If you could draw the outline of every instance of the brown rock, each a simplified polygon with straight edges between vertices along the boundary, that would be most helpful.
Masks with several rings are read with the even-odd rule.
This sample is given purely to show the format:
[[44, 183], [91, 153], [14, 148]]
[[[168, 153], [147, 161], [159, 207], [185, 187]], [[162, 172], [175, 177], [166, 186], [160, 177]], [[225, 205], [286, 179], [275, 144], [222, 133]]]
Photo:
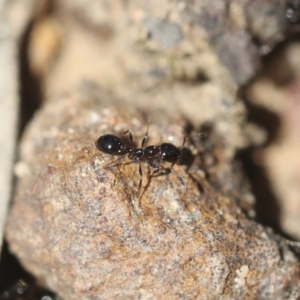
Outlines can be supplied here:
[[[141, 49], [143, 54], [149, 53], [153, 56], [159, 55], [161, 59], [166, 55], [169, 59], [166, 63], [171, 64], [179, 58], [193, 61], [194, 72], [199, 76], [188, 78], [196, 81], [204, 75], [208, 75], [202, 65], [195, 63], [198, 56], [210, 54], [217, 57], [229, 72], [237, 84], [241, 85], [247, 83], [256, 73], [260, 68], [260, 57], [262, 52], [270, 51], [278, 42], [282, 40], [287, 29], [286, 4], [283, 0], [264, 0], [246, 1], [218, 0], [212, 1], [208, 0], [179, 2], [162, 2], [158, 0], [148, 1], [129, 1], [125, 3], [121, 1], [111, 2], [107, 1], [101, 2], [84, 0], [80, 1], [73, 1], [67, 0], [58, 4], [59, 10], [69, 16], [76, 17], [81, 23], [103, 38], [106, 43], [115, 42], [119, 39], [123, 43], [117, 47], [126, 51], [126, 47], [136, 40]], [[168, 76], [170, 71], [164, 63], [162, 75]], [[127, 62], [121, 65], [126, 68]], [[137, 49], [133, 47], [133, 52]]]
[[[196, 157], [189, 170], [183, 164], [173, 167], [187, 185], [187, 190], [183, 191], [177, 177], [171, 173], [150, 178], [146, 163], [142, 163], [144, 172], [141, 198], [136, 195], [140, 177], [137, 164], [124, 164], [111, 168], [102, 168], [115, 158], [99, 151], [94, 145], [95, 138], [105, 133], [119, 134], [128, 129], [132, 130], [138, 145], [145, 132], [147, 119], [143, 113], [124, 103], [116, 102], [113, 96], [103, 91], [94, 92], [86, 91], [82, 94], [72, 93], [50, 102], [37, 114], [23, 139], [21, 153], [21, 165], [16, 195], [8, 222], [7, 235], [11, 250], [19, 257], [24, 266], [39, 279], [65, 299], [281, 299], [296, 286], [299, 273], [296, 257], [286, 248], [278, 246], [272, 233], [245, 216], [230, 194], [223, 191], [226, 179], [219, 180], [218, 189], [208, 181], [204, 172], [218, 176], [218, 160], [213, 164], [216, 168], [200, 170], [202, 155]], [[186, 121], [178, 115], [169, 116], [167, 112], [157, 110], [156, 119], [150, 121], [149, 144], [158, 144], [172, 136], [174, 145], [181, 145]], [[208, 139], [215, 140], [213, 135]]]

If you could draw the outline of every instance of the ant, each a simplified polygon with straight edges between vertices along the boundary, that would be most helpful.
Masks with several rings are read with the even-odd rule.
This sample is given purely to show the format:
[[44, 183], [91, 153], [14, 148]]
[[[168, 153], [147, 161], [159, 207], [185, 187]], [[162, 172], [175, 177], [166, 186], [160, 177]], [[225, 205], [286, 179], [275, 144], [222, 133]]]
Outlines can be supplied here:
[[142, 186], [143, 173], [142, 169], [141, 162], [146, 162], [154, 170], [151, 172], [151, 176], [155, 173], [161, 171], [161, 166], [155, 160], [160, 160], [166, 162], [171, 163], [170, 171], [176, 175], [183, 189], [186, 190], [186, 185], [181, 177], [177, 174], [173, 168], [174, 165], [180, 163], [184, 146], [186, 141], [188, 137], [185, 136], [181, 147], [177, 147], [170, 143], [164, 143], [157, 145], [145, 146], [148, 139], [148, 127], [146, 132], [141, 143], [141, 148], [137, 148], [134, 146], [132, 133], [129, 129], [122, 134], [129, 134], [129, 145], [125, 143], [122, 139], [115, 135], [111, 134], [105, 134], [101, 136], [96, 140], [95, 144], [98, 149], [102, 152], [112, 155], [121, 155], [121, 157], [112, 162], [105, 166], [106, 167], [117, 162], [122, 159], [126, 156], [131, 160], [139, 162], [139, 169], [140, 179], [138, 191], [138, 195], [140, 194], [141, 184]]

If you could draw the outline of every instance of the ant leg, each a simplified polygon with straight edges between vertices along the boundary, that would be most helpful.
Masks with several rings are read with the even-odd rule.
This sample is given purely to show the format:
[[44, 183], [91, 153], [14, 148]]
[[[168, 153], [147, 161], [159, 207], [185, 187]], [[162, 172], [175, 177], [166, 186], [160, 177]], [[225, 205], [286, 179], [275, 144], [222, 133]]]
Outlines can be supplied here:
[[[186, 140], [190, 138], [192, 136], [190, 135], [186, 135], [183, 140], [183, 143], [181, 147], [180, 148], [181, 151], [184, 147]], [[207, 136], [206, 133], [198, 133], [196, 136], [205, 138]]]
[[139, 162], [139, 168], [140, 180], [138, 190], [138, 197], [140, 194], [140, 192], [142, 184], [143, 174], [142, 169], [141, 162]]
[[121, 160], [128, 155], [126, 154], [109, 163], [103, 166], [103, 168], [114, 167], [118, 165], [119, 164], [114, 164], [117, 162]]
[[[179, 154], [175, 163], [177, 163], [177, 164], [181, 162], [182, 158], [182, 152], [187, 139], [189, 138], [189, 136], [185, 136], [183, 140], [183, 144], [182, 145], [179, 149]], [[170, 167], [172, 168], [174, 164]]]
[[[145, 145], [148, 139], [148, 133], [149, 127], [149, 123], [148, 123], [146, 132], [144, 136], [141, 144], [141, 148], [143, 148]], [[125, 134], [129, 133], [129, 136], [130, 146], [133, 147], [133, 136], [131, 130], [128, 130], [122, 133]]]
[[186, 141], [189, 137], [190, 136], [185, 136], [183, 140], [183, 143], [181, 147], [180, 148], [181, 151], [184, 147]]
[[179, 180], [183, 190], [186, 190], [186, 185], [181, 176], [179, 176], [177, 172], [173, 169], [173, 167], [175, 163], [173, 163], [170, 168], [171, 172], [175, 175], [177, 176], [178, 180]]
[[[151, 179], [151, 178], [155, 172], [158, 172], [161, 168], [161, 166], [157, 164], [155, 164], [151, 162], [146, 161], [148, 165], [152, 168], [154, 169], [151, 172], [150, 176], [149, 176], [150, 178], [147, 183], [143, 191], [142, 195], [140, 195], [140, 197], [141, 199], [143, 195], [146, 191], [149, 186]], [[141, 187], [141, 183], [140, 181], [139, 190]], [[142, 181], [142, 178], [141, 179]]]
[[129, 133], [129, 136], [130, 146], [133, 147], [133, 136], [131, 130], [128, 130], [122, 133], [125, 134]]
[[153, 174], [160, 171], [161, 170], [161, 166], [157, 164], [151, 162], [147, 162], [148, 165], [152, 168], [154, 169], [151, 171], [150, 177], [154, 175]]
[[141, 144], [141, 148], [145, 148], [144, 147], [147, 141], [148, 137], [149, 123], [148, 123], [146, 132], [143, 139]]

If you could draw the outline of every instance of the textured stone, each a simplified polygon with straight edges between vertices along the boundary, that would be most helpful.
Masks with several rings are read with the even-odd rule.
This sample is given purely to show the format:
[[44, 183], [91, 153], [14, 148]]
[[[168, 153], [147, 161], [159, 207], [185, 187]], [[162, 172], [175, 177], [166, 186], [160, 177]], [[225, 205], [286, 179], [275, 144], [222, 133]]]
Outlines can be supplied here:
[[[246, 84], [257, 72], [261, 68], [260, 59], [261, 54], [271, 51], [276, 44], [283, 39], [286, 32], [289, 28], [286, 15], [287, 5], [285, 0], [268, 0], [236, 1], [228, 0], [174, 1], [129, 1], [125, 4], [121, 1], [72, 1], [68, 0], [59, 3], [60, 9], [68, 15], [72, 12], [83, 24], [105, 37], [109, 36], [109, 42], [122, 35], [124, 44], [119, 46], [119, 49], [127, 48], [123, 46], [136, 41], [145, 55], [148, 51], [152, 55], [160, 55], [161, 60], [165, 56], [170, 59], [166, 62], [172, 69], [172, 63], [180, 58], [185, 61], [193, 60], [194, 73], [198, 71], [198, 79], [206, 71], [201, 64], [195, 63], [197, 57], [203, 55], [210, 55], [218, 58], [238, 85]], [[191, 82], [194, 78], [188, 78]]]
[[[141, 197], [136, 196], [139, 179], [137, 163], [123, 164], [110, 168], [102, 168], [115, 158], [100, 152], [94, 145], [95, 138], [105, 133], [122, 134], [127, 128], [133, 131], [135, 141], [139, 144], [145, 132], [147, 120], [142, 112], [116, 101], [112, 95], [101, 91], [79, 94], [73, 93], [49, 102], [36, 116], [24, 136], [21, 149], [19, 181], [7, 228], [7, 238], [11, 249], [38, 279], [65, 299], [258, 299], [281, 299], [296, 286], [299, 271], [296, 258], [285, 246], [279, 246], [271, 232], [246, 217], [230, 194], [222, 192], [222, 188], [214, 188], [206, 178], [208, 171], [201, 170], [201, 155], [197, 156], [188, 171], [185, 165], [175, 165], [175, 169], [187, 185], [187, 191], [183, 190], [175, 175], [171, 173], [150, 177], [146, 164], [142, 164], [144, 172], [142, 193]], [[179, 146], [183, 139], [185, 120], [179, 116], [169, 116], [167, 112], [157, 111], [157, 118], [150, 123], [149, 144], [155, 144], [173, 137], [172, 143]], [[220, 185], [227, 183], [224, 178], [219, 181]]]

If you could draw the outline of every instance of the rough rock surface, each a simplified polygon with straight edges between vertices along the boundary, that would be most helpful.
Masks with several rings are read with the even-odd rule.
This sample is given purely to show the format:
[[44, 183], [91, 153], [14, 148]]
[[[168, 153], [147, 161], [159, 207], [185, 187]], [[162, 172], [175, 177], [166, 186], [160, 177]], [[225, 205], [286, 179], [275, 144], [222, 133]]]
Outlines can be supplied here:
[[159, 54], [163, 60], [164, 55], [171, 57], [170, 64], [178, 60], [187, 61], [192, 60], [190, 68], [193, 74], [183, 74], [187, 77], [199, 78], [203, 72], [201, 65], [196, 62], [202, 54], [209, 53], [218, 58], [238, 84], [245, 84], [258, 70], [260, 66], [260, 56], [263, 51], [270, 51], [283, 37], [287, 29], [286, 4], [284, 0], [258, 0], [246, 1], [218, 0], [213, 2], [209, 0], [193, 1], [166, 1], [162, 2], [158, 0], [148, 1], [129, 1], [125, 3], [121, 1], [90, 1], [86, 0], [76, 1], [67, 0], [59, 3], [60, 10], [78, 18], [83, 24], [94, 30], [95, 34], [102, 35], [103, 39], [110, 42], [120, 33], [124, 36], [124, 45], [132, 42], [136, 39], [145, 52], [149, 51], [153, 54]]
[[220, 85], [232, 80], [237, 86], [247, 83], [260, 69], [261, 54], [270, 51], [283, 37], [286, 30], [286, 5], [282, 0], [267, 1], [189, 1], [113, 1], [82, 0], [72, 1], [57, 1], [53, 7], [51, 16], [38, 24], [38, 29], [32, 32], [33, 39], [30, 48], [30, 56], [33, 71], [39, 74], [44, 71], [47, 75], [47, 91], [52, 94], [62, 90], [66, 91], [66, 87], [83, 78], [95, 80], [128, 98], [140, 93], [141, 89], [154, 90], [161, 81], [176, 81], [198, 84], [217, 77]]
[[[119, 134], [127, 129], [131, 129], [138, 144], [146, 131], [147, 119], [143, 113], [123, 103], [115, 102], [112, 95], [100, 90], [98, 93], [81, 95], [73, 93], [50, 102], [37, 114], [23, 139], [21, 155], [17, 168], [19, 181], [7, 228], [7, 237], [11, 250], [17, 254], [24, 266], [64, 299], [283, 299], [296, 285], [299, 273], [296, 257], [285, 247], [278, 245], [272, 233], [246, 217], [234, 199], [209, 183], [207, 175], [201, 168], [201, 155], [192, 162], [189, 170], [183, 165], [175, 165], [175, 170], [183, 179], [187, 186], [185, 193], [176, 176], [171, 173], [150, 177], [146, 164], [141, 164], [144, 170], [142, 195], [137, 197], [137, 188], [139, 179], [137, 163], [125, 164], [110, 168], [102, 168], [115, 158], [100, 152], [94, 145], [95, 138], [107, 132]], [[150, 125], [149, 144], [156, 144], [173, 136], [172, 143], [179, 146], [183, 140], [185, 120], [178, 115], [170, 117], [166, 112], [157, 111], [157, 119]]]

